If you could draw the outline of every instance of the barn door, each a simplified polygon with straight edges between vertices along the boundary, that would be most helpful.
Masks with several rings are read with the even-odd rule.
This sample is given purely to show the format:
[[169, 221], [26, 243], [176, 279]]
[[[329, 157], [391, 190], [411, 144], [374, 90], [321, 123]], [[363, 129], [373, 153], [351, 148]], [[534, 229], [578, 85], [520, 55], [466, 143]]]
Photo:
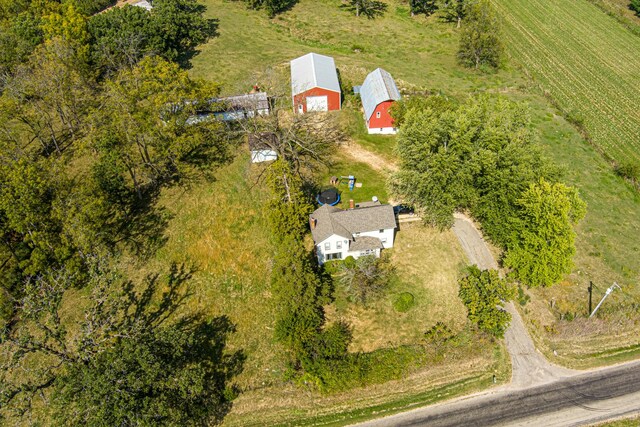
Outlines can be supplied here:
[[307, 104], [307, 111], [328, 111], [328, 100], [327, 96], [311, 96], [306, 98]]

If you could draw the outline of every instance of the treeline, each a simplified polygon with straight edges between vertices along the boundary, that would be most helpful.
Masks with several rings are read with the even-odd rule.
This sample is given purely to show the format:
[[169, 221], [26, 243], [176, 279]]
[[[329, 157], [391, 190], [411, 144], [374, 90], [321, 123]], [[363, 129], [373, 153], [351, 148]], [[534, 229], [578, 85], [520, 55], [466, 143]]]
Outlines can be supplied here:
[[399, 104], [394, 113], [401, 130], [398, 139], [397, 153], [401, 161], [401, 170], [393, 176], [390, 182], [391, 189], [399, 198], [415, 205], [427, 223], [441, 227], [452, 226], [454, 211], [467, 211], [482, 224], [483, 231], [493, 242], [505, 250], [504, 265], [510, 268], [515, 278], [530, 286], [550, 286], [571, 271], [575, 236], [573, 226], [585, 215], [585, 206], [574, 188], [568, 187], [559, 182], [561, 173], [541, 152], [527, 112], [524, 107], [501, 98], [476, 97], [462, 103], [443, 97], [438, 96], [427, 98], [413, 98]]
[[[442, 18], [447, 21], [460, 23], [465, 15], [465, 11], [467, 4], [474, 3], [469, 0], [406, 0], [412, 16], [420, 14], [429, 15], [439, 12]], [[357, 16], [364, 16], [371, 19], [384, 13], [388, 7], [385, 2], [377, 0], [343, 0], [342, 7], [352, 12]], [[258, 10], [262, 9], [266, 11], [270, 17], [289, 10], [297, 4], [298, 0], [235, 0], [244, 2], [248, 8]]]
[[99, 2], [79, 0], [45, 1], [17, 0], [5, 0], [0, 6], [0, 71], [12, 71], [17, 65], [26, 61], [43, 42], [57, 37], [76, 47], [76, 55], [92, 72], [102, 74], [119, 70], [124, 66], [132, 66], [143, 57], [151, 54], [186, 65], [195, 52], [195, 47], [215, 34], [218, 22], [203, 17], [204, 6], [192, 0], [154, 0], [152, 11], [132, 6], [111, 9], [103, 13], [91, 15], [109, 2]]
[[[152, 12], [131, 5], [89, 16], [105, 2], [4, 0], [0, 4], [0, 336], [0, 417], [45, 417], [45, 424], [122, 425], [130, 423], [200, 425], [222, 419], [234, 392], [225, 384], [242, 366], [242, 354], [227, 355], [224, 341], [234, 329], [228, 319], [174, 318], [175, 309], [185, 294], [191, 268], [179, 266], [133, 283], [116, 268], [125, 253], [134, 264], [151, 255], [162, 244], [167, 215], [156, 203], [161, 189], [198, 180], [229, 159], [230, 134], [218, 122], [187, 123], [196, 106], [219, 94], [217, 86], [190, 78], [184, 69], [198, 44], [213, 36], [216, 23], [203, 17], [204, 8], [194, 0], [154, 0]], [[31, 413], [34, 402], [39, 398], [38, 413]], [[92, 298], [75, 301], [79, 292]], [[159, 287], [171, 290], [161, 296]]]

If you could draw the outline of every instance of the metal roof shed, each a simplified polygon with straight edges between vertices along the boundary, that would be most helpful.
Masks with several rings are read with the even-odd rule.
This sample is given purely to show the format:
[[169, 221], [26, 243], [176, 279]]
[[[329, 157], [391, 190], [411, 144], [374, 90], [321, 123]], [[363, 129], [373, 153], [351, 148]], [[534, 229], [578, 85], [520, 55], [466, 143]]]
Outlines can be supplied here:
[[291, 61], [291, 79], [292, 95], [294, 106], [298, 112], [339, 110], [341, 105], [341, 91], [335, 64], [334, 59], [330, 57], [314, 53], [310, 53]]

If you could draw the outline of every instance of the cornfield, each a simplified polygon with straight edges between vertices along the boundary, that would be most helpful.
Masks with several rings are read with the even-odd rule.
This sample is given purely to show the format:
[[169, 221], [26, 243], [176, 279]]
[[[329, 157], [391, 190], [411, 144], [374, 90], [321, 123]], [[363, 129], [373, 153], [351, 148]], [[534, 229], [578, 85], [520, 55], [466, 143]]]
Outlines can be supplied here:
[[585, 0], [492, 0], [502, 20], [507, 50], [512, 58], [521, 65], [540, 87], [545, 95], [549, 96], [566, 117], [582, 126], [598, 150], [615, 163], [640, 162], [640, 43], [640, 38]]

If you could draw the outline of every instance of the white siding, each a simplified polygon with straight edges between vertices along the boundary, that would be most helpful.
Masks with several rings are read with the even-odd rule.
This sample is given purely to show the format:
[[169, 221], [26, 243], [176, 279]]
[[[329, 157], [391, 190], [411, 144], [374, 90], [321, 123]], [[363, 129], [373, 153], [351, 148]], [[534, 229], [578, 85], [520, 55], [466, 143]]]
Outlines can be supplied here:
[[382, 242], [385, 249], [392, 248], [394, 241], [394, 235], [395, 229], [384, 229], [382, 233], [378, 230], [368, 232], [364, 232], [360, 233], [360, 236], [367, 236], [379, 238]]
[[373, 128], [368, 127], [368, 133], [371, 134], [382, 134], [387, 135], [396, 134], [397, 132], [397, 128], [393, 127]]
[[374, 249], [372, 253], [368, 253], [368, 254], [363, 251], [349, 252], [345, 255], [350, 256], [351, 256], [356, 259], [357, 259], [361, 256], [371, 255], [375, 255], [378, 259], [380, 256], [380, 249]]
[[[317, 252], [319, 263], [324, 263], [327, 259], [328, 255], [339, 254], [339, 258], [336, 259], [342, 259], [346, 258], [349, 246], [349, 239], [334, 234], [316, 245]], [[338, 248], [338, 243], [342, 244], [339, 250]], [[325, 249], [328, 243], [329, 249]]]
[[[361, 256], [366, 255], [363, 251], [359, 251], [349, 252], [349, 246], [350, 240], [334, 234], [316, 245], [317, 254], [319, 263], [322, 264], [329, 260], [329, 256], [337, 256], [333, 254], [339, 254], [338, 258], [330, 258], [333, 259], [344, 259], [349, 256], [352, 256], [357, 259]], [[378, 230], [359, 233], [358, 236], [362, 237], [366, 236], [375, 237], [381, 240], [384, 248], [387, 249], [392, 248], [394, 243], [395, 229], [384, 229], [382, 233]], [[372, 254], [379, 258], [381, 249], [375, 249]], [[341, 243], [341, 248], [338, 248], [338, 243]]]
[[276, 160], [277, 158], [277, 153], [272, 150], [256, 150], [251, 152], [251, 159], [252, 163], [257, 163]]

